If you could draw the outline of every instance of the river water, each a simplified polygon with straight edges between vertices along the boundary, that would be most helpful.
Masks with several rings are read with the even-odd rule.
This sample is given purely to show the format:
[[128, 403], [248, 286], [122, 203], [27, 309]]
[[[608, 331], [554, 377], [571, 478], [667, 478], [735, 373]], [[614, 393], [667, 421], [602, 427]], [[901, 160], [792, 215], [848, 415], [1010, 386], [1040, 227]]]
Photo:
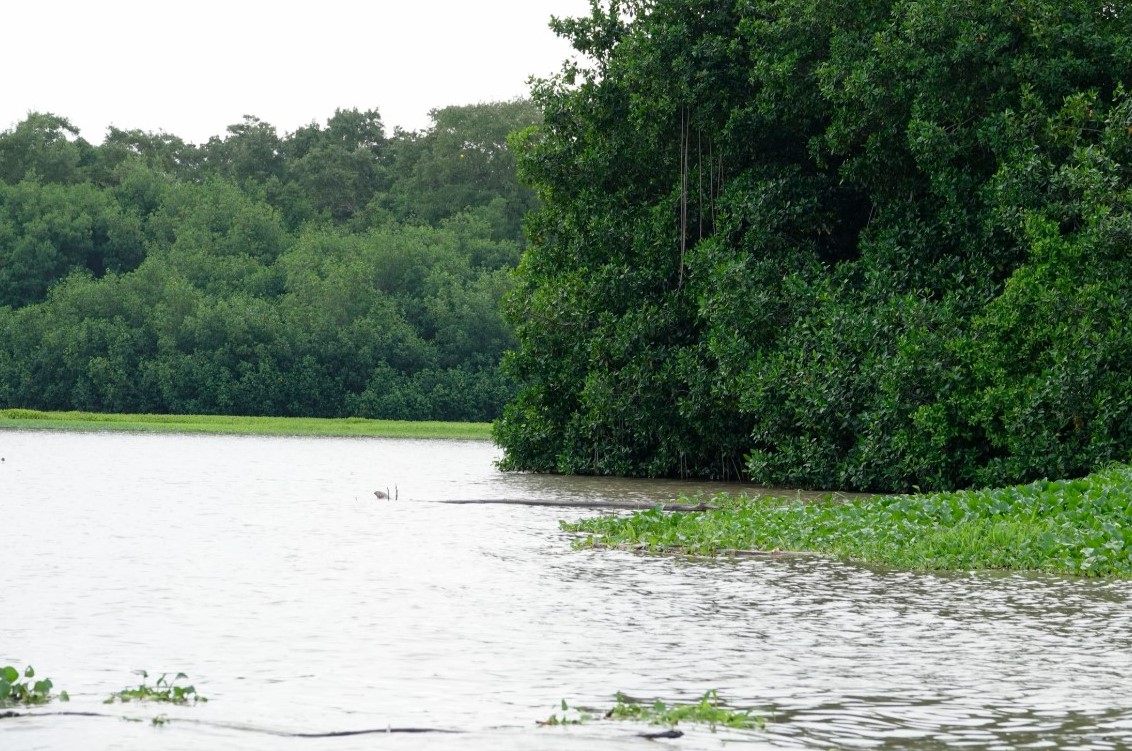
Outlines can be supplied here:
[[[4, 565], [0, 588], [0, 664], [32, 665], [72, 698], [32, 712], [101, 712], [102, 717], [47, 715], [0, 719], [0, 749], [483, 749], [641, 749], [655, 742], [675, 748], [1100, 749], [1132, 747], [1132, 583], [1018, 574], [930, 574], [884, 571], [812, 558], [698, 562], [607, 551], [574, 551], [556, 522], [594, 511], [543, 507], [441, 504], [442, 499], [509, 498], [588, 500], [667, 497], [699, 485], [501, 474], [492, 467], [498, 449], [484, 442], [67, 433], [0, 430], [0, 528]], [[692, 702], [712, 688], [732, 706], [754, 709], [769, 719], [765, 731], [715, 731], [690, 725], [678, 740], [648, 741], [634, 736], [648, 727], [602, 720], [572, 727], [539, 727], [561, 704], [608, 709], [617, 691], [641, 698]], [[138, 684], [138, 671], [184, 673], [209, 703], [186, 707], [102, 704], [111, 692]], [[390, 728], [440, 728], [461, 733], [358, 735], [319, 739], [278, 735]], [[396, 487], [398, 501], [377, 501], [372, 491]], [[171, 720], [161, 727], [147, 721], [161, 713]]]

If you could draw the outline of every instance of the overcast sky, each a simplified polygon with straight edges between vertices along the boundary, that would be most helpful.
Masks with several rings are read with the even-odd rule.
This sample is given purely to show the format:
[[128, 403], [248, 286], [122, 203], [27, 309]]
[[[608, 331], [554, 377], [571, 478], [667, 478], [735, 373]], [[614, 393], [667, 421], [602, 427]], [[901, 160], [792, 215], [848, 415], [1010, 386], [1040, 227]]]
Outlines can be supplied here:
[[528, 93], [527, 78], [555, 73], [572, 51], [547, 28], [550, 16], [588, 15], [589, 0], [197, 0], [182, 2], [168, 0], [16, 0], [5, 4], [0, 27], [0, 130], [9, 130], [32, 110], [66, 116], [90, 143], [100, 143], [108, 127], [163, 131], [200, 144], [250, 113], [275, 126], [282, 135], [313, 121], [324, 123], [337, 108], [379, 109], [389, 134], [395, 125], [414, 130], [429, 126], [428, 110], [445, 106], [509, 99]]

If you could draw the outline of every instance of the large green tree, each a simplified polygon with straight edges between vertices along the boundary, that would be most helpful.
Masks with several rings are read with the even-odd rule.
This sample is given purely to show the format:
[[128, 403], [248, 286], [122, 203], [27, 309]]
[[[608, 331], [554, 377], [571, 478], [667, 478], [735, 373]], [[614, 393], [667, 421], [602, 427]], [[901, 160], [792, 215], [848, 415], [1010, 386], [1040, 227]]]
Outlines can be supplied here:
[[510, 134], [537, 124], [541, 120], [539, 110], [529, 99], [440, 108], [431, 112], [432, 127], [420, 132], [398, 131], [391, 145], [393, 165], [397, 178], [390, 186], [384, 204], [398, 220], [410, 222], [416, 221], [435, 225], [459, 212], [472, 211], [489, 221], [496, 238], [522, 241], [521, 219], [534, 205], [534, 191], [515, 180], [515, 158], [507, 143]]
[[26, 179], [49, 183], [72, 183], [82, 179], [82, 164], [90, 156], [91, 145], [81, 138], [79, 130], [65, 118], [53, 114], [33, 112], [11, 130], [0, 133], [0, 182], [13, 183]]
[[[1129, 15], [1105, 0], [968, 2], [932, 0], [810, 2], [806, 0], [593, 2], [590, 17], [554, 22], [585, 58], [533, 90], [545, 123], [520, 139], [520, 170], [541, 198], [509, 311], [521, 344], [508, 365], [522, 389], [495, 428], [509, 467], [574, 472], [747, 477], [765, 483], [888, 490], [1026, 479], [1048, 473], [1079, 472], [1132, 450], [1129, 404], [1119, 393], [1124, 376], [1070, 379], [1071, 368], [1050, 360], [1054, 336], [1033, 331], [1034, 357], [1014, 366], [1046, 385], [1078, 395], [1035, 400], [1023, 389], [1001, 387], [1009, 338], [1019, 335], [1003, 319], [1018, 288], [1035, 283], [1035, 249], [1048, 241], [1035, 228], [1055, 226], [1063, 241], [1081, 249], [1101, 236], [1119, 248], [1111, 223], [1127, 209], [1123, 78], [1130, 71]], [[1097, 354], [1117, 347], [1110, 328], [1127, 298], [1113, 285], [1084, 291], [1074, 341], [1110, 340], [1076, 361], [1126, 373], [1126, 363]], [[1079, 194], [1101, 195], [1109, 195], [1103, 210], [1081, 213]], [[1127, 279], [1126, 258], [1110, 252], [1104, 274]], [[1070, 264], [1038, 278], [1085, 281]], [[1074, 193], [1068, 176], [1085, 172], [1088, 153], [1095, 170]], [[1053, 138], [1071, 114], [1088, 124]]]
[[283, 146], [289, 164], [288, 171], [291, 178], [304, 195], [310, 196], [312, 208], [340, 221], [350, 218], [365, 208], [379, 190], [386, 187], [387, 142], [379, 113], [375, 111], [360, 112], [355, 110], [337, 110], [324, 129], [314, 124], [298, 130], [287, 138]]
[[19, 306], [42, 300], [50, 286], [78, 268], [99, 276], [108, 271], [125, 271], [136, 267], [145, 255], [141, 218], [135, 213], [121, 207], [111, 195], [87, 183], [75, 185], [42, 184], [36, 181], [25, 180], [12, 185], [0, 185], [0, 305]]

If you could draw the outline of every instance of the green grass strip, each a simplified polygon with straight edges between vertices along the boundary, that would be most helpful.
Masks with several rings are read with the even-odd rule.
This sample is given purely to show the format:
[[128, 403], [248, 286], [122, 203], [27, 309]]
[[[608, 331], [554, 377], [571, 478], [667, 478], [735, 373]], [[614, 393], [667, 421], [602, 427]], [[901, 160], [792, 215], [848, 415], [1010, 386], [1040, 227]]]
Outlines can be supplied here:
[[350, 437], [442, 438], [451, 439], [490, 440], [491, 428], [490, 423], [474, 423], [374, 420], [359, 418], [306, 418], [197, 415], [102, 414], [83, 412], [46, 412], [24, 409], [0, 409], [0, 429], [45, 429], [79, 431], [118, 431], [297, 436]]
[[713, 556], [741, 551], [813, 552], [841, 559], [910, 570], [1034, 570], [1086, 576], [1132, 576], [1132, 467], [1120, 464], [1075, 480], [1045, 481], [1003, 488], [819, 502], [788, 499], [717, 496], [711, 503], [721, 509], [704, 513], [666, 512], [656, 509], [621, 516], [607, 515], [561, 525], [565, 530], [581, 534], [575, 545], [618, 547], [677, 554]]

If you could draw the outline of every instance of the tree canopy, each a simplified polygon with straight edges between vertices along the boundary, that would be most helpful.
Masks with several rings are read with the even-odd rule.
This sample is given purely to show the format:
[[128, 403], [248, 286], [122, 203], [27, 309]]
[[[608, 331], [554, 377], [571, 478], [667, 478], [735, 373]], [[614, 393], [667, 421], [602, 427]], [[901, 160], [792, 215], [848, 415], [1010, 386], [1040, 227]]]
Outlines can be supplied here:
[[529, 243], [506, 307], [520, 344], [506, 363], [520, 390], [495, 427], [507, 468], [562, 472], [738, 478], [774, 485], [884, 490], [942, 488], [1080, 474], [1132, 451], [1132, 334], [1125, 324], [1132, 295], [1130, 185], [1132, 146], [1132, 16], [1108, 0], [886, 0], [731, 0], [594, 0], [589, 17], [554, 21], [583, 57], [532, 88], [544, 122], [514, 137], [520, 172], [541, 201], [528, 223]]
[[523, 246], [519, 217], [534, 202], [533, 192], [518, 184], [505, 133], [538, 123], [538, 110], [525, 100], [445, 108], [434, 113], [433, 128], [387, 136], [378, 111], [339, 110], [327, 120], [281, 136], [271, 124], [249, 115], [203, 145], [188, 144], [174, 135], [110, 128], [101, 145], [90, 145], [64, 117], [37, 113], [0, 135], [0, 406], [63, 410], [389, 418], [487, 421], [497, 416], [514, 389], [498, 367], [501, 354], [514, 340], [498, 309]]

